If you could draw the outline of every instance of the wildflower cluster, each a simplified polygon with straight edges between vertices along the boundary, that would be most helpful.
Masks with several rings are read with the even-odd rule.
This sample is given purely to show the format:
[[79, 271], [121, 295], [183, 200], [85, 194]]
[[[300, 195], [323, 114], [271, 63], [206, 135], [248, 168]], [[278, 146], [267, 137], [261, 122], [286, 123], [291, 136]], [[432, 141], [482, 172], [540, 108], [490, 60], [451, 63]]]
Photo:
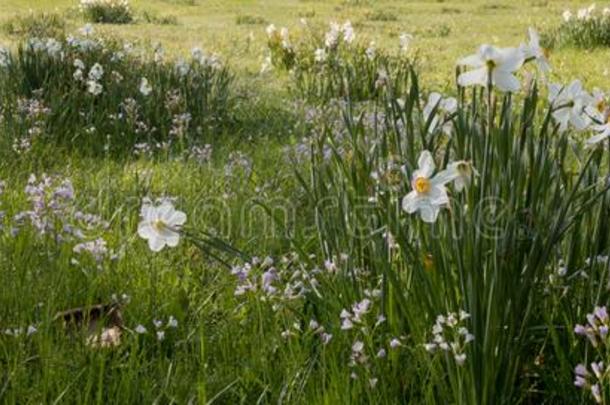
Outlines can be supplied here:
[[[457, 82], [462, 86], [476, 85], [483, 86], [491, 86], [505, 92], [517, 92], [522, 85], [514, 73], [525, 63], [532, 60], [536, 62], [543, 75], [551, 69], [547, 57], [547, 51], [540, 47], [538, 33], [531, 27], [529, 31], [530, 41], [528, 45], [523, 44], [518, 48], [498, 48], [488, 45], [481, 46], [478, 53], [465, 58], [459, 61], [458, 65], [475, 67], [476, 69], [460, 74]], [[588, 145], [593, 146], [610, 137], [610, 109], [607, 102], [608, 95], [598, 89], [594, 89], [593, 96], [582, 87], [581, 81], [577, 79], [566, 85], [554, 83], [549, 83], [548, 90], [548, 97], [552, 110], [552, 114], [560, 132], [564, 132], [570, 127], [576, 131], [593, 130], [596, 134], [587, 141]], [[589, 7], [587, 13], [579, 13], [579, 20], [589, 21], [593, 9]]]
[[30, 209], [20, 211], [13, 216], [12, 234], [17, 235], [29, 225], [41, 239], [50, 238], [58, 243], [67, 243], [72, 244], [72, 251], [77, 256], [72, 259], [72, 263], [76, 265], [82, 264], [77, 257], [92, 257], [97, 268], [101, 270], [104, 260], [114, 260], [118, 258], [117, 254], [110, 248], [102, 235], [110, 225], [98, 215], [84, 212], [77, 208], [74, 189], [70, 180], [49, 176], [44, 174], [39, 178], [31, 174], [25, 189], [25, 193], [30, 204]]
[[[590, 363], [591, 371], [590, 373], [585, 364], [578, 364], [574, 370], [575, 376], [574, 385], [578, 387], [589, 391], [597, 403], [603, 403], [604, 393], [606, 387], [607, 387], [608, 371], [605, 367], [604, 361], [608, 362], [608, 357], [601, 353], [606, 353], [609, 346], [608, 334], [610, 326], [610, 319], [606, 306], [598, 307], [594, 307], [594, 311], [586, 316], [588, 322], [584, 325], [578, 324], [574, 327], [574, 333], [580, 336], [586, 337], [592, 346], [597, 349], [598, 354], [596, 360]], [[598, 349], [604, 349], [602, 352]]]
[[596, 403], [603, 403], [602, 391], [603, 385], [602, 385], [606, 377], [606, 371], [603, 362], [592, 362], [590, 365], [592, 372], [591, 374], [584, 364], [579, 364], [574, 368], [575, 378], [574, 385], [582, 389], [586, 389], [590, 391]]
[[81, 0], [79, 6], [80, 10], [88, 21], [95, 23], [125, 24], [133, 21], [133, 15], [128, 0]]
[[4, 335], [12, 337], [17, 338], [22, 336], [29, 337], [39, 332], [37, 327], [33, 325], [30, 325], [26, 328], [20, 327], [12, 328], [8, 328], [3, 331]]
[[412, 172], [411, 181], [412, 191], [403, 198], [402, 203], [402, 207], [404, 211], [410, 214], [418, 212], [424, 222], [432, 223], [436, 221], [441, 208], [447, 206], [449, 202], [446, 186], [447, 183], [454, 182], [456, 191], [461, 191], [471, 182], [476, 173], [476, 171], [469, 162], [463, 161], [458, 161], [448, 164], [447, 168], [433, 176], [435, 169], [434, 159], [429, 151], [424, 150], [421, 154], [418, 161], [418, 169]]
[[[159, 56], [161, 47], [156, 46], [152, 55], [146, 51], [139, 52], [131, 43], [97, 37], [92, 26], [85, 26], [79, 32], [64, 39], [29, 38], [16, 53], [4, 52], [1, 60], [11, 64], [11, 79], [6, 81], [9, 70], [0, 69], [0, 95], [13, 95], [0, 112], [5, 119], [11, 118], [9, 114], [19, 113], [24, 125], [11, 127], [22, 131], [10, 134], [16, 152], [21, 153], [30, 149], [38, 134], [44, 132], [46, 141], [73, 144], [70, 140], [79, 138], [79, 149], [90, 148], [95, 152], [115, 152], [132, 150], [136, 144], [151, 151], [159, 149], [156, 145], [163, 145], [163, 151], [171, 150], [173, 145], [182, 152], [199, 143], [193, 140], [226, 124], [233, 98], [228, 90], [233, 78], [217, 54], [208, 54], [198, 48], [193, 48], [190, 58], [171, 61]], [[166, 101], [159, 103], [150, 101], [153, 93]], [[102, 132], [106, 137], [90, 136]], [[84, 103], [83, 98], [91, 101]]]
[[284, 256], [277, 262], [271, 257], [262, 258], [254, 257], [248, 262], [233, 266], [231, 274], [235, 276], [237, 281], [235, 296], [258, 295], [262, 300], [272, 302], [275, 310], [279, 310], [281, 302], [288, 302], [301, 299], [311, 292], [319, 295], [318, 288], [319, 284], [318, 277], [322, 272], [319, 268], [309, 269], [302, 265], [297, 255], [293, 253]]
[[466, 346], [476, 338], [469, 332], [465, 325], [465, 321], [470, 318], [469, 314], [462, 310], [459, 314], [453, 313], [437, 316], [436, 321], [432, 329], [433, 340], [423, 345], [428, 352], [433, 353], [440, 351], [451, 354], [458, 365], [463, 365], [466, 360]]
[[505, 48], [499, 48], [485, 44], [480, 47], [477, 53], [464, 58], [458, 61], [459, 66], [471, 67], [475, 69], [459, 74], [458, 81], [459, 86], [468, 86], [477, 85], [485, 87], [493, 87], [503, 92], [515, 92], [519, 90], [521, 85], [515, 74], [525, 62], [534, 61], [543, 74], [547, 73], [550, 69], [547, 57], [547, 53], [540, 45], [538, 34], [534, 29], [530, 28], [529, 33], [529, 44], [523, 44], [519, 47]]
[[357, 379], [366, 376], [369, 386], [374, 389], [378, 381], [378, 369], [387, 356], [389, 350], [399, 350], [403, 345], [403, 337], [387, 337], [386, 318], [384, 314], [379, 312], [379, 305], [381, 298], [381, 289], [364, 289], [365, 298], [353, 304], [350, 309], [343, 309], [339, 315], [341, 324], [340, 328], [350, 339], [352, 343], [348, 366], [351, 370], [350, 378]]
[[[39, 97], [29, 98], [30, 99], [22, 98], [17, 99], [17, 106], [14, 118], [24, 130], [21, 134], [15, 134], [13, 142], [13, 149], [16, 153], [21, 154], [30, 151], [35, 140], [43, 136], [45, 132], [47, 118], [51, 114], [51, 110], [45, 106], [42, 100]], [[38, 92], [34, 94], [40, 94]]]
[[575, 80], [565, 86], [554, 84], [549, 84], [549, 100], [553, 107], [553, 117], [559, 126], [558, 128], [561, 132], [565, 131], [570, 127], [576, 131], [581, 131], [590, 130], [595, 134], [586, 140], [586, 144], [591, 147], [597, 146], [603, 141], [610, 137], [610, 109], [607, 102], [608, 95], [598, 89], [593, 89], [593, 94], [589, 94], [583, 87], [579, 80]]
[[267, 70], [272, 66], [280, 66], [289, 71], [294, 65], [296, 56], [294, 47], [291, 41], [288, 29], [285, 26], [278, 30], [274, 24], [270, 24], [266, 29], [268, 41], [267, 45], [270, 53], [270, 55], [263, 66], [262, 70], [263, 72]]
[[142, 238], [147, 240], [150, 249], [154, 252], [160, 252], [165, 246], [172, 247], [176, 247], [180, 239], [180, 231], [186, 220], [186, 214], [175, 209], [172, 203], [168, 198], [157, 200], [156, 204], [149, 199], [144, 199], [140, 212], [141, 220], [138, 226], [138, 235]]
[[263, 71], [273, 66], [290, 71], [298, 94], [306, 100], [325, 103], [332, 99], [347, 96], [354, 100], [370, 100], [379, 96], [387, 84], [391, 82], [396, 86], [400, 86], [401, 81], [410, 69], [411, 64], [405, 55], [412, 38], [407, 33], [400, 37], [400, 49], [397, 55], [393, 55], [378, 49], [373, 41], [366, 46], [356, 42], [357, 35], [350, 21], [342, 23], [332, 22], [328, 31], [321, 35], [307, 28], [298, 42], [292, 39], [287, 28], [277, 30], [273, 24], [267, 28], [269, 53], [263, 66]]
[[[170, 315], [166, 322], [159, 319], [153, 319], [152, 323], [154, 335], [156, 337], [157, 341], [161, 342], [165, 340], [167, 336], [168, 331], [178, 329], [178, 321], [174, 316]], [[134, 332], [139, 335], [145, 335], [149, 334], [149, 330], [142, 324], [138, 324], [134, 329]]]
[[561, 23], [556, 29], [548, 34], [547, 41], [550, 45], [557, 46], [574, 46], [582, 48], [590, 48], [598, 46], [606, 46], [610, 45], [610, 7], [605, 7], [602, 9], [598, 9], [595, 4], [573, 11], [567, 8], [563, 13]]

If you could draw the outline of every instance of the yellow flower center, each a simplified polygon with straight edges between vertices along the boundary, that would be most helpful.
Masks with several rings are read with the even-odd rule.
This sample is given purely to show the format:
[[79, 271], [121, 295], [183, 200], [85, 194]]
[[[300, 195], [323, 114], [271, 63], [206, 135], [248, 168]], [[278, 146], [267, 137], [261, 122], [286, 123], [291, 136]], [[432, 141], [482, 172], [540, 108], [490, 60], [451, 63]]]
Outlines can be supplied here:
[[471, 175], [472, 170], [471, 166], [469, 162], [459, 162], [456, 168], [458, 172], [461, 176], [468, 177]]
[[425, 270], [430, 271], [434, 270], [434, 260], [432, 255], [430, 254], [426, 254], [424, 257], [423, 262]]
[[423, 177], [418, 177], [415, 181], [415, 189], [418, 193], [423, 194], [428, 193], [430, 190], [431, 186], [430, 182], [427, 178]]
[[605, 100], [601, 100], [597, 102], [596, 107], [599, 112], [602, 113], [605, 111], [606, 107], [606, 105]]
[[541, 48], [543, 54], [547, 60], [550, 59], [550, 50], [546, 48]]
[[167, 224], [163, 221], [159, 219], [157, 219], [152, 222], [152, 226], [155, 230], [160, 232], [161, 231], [165, 230], [167, 228]]
[[486, 63], [487, 68], [491, 71], [492, 70], [496, 67], [496, 62], [492, 60], [487, 60]]

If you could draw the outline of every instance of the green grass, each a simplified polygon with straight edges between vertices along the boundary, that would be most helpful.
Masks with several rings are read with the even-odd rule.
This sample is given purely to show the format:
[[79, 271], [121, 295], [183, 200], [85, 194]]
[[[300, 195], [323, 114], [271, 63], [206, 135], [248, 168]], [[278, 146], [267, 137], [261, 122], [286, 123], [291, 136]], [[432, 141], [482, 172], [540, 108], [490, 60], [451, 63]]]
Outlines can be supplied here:
[[[113, 42], [106, 51], [85, 53], [87, 70], [98, 60], [105, 66], [105, 79], [116, 69], [126, 81], [106, 86], [99, 99], [89, 96], [84, 85], [72, 81], [74, 52], [59, 61], [22, 51], [20, 61], [0, 77], [0, 182], [0, 266], [0, 403], [244, 403], [336, 404], [343, 403], [587, 403], [592, 395], [573, 386], [575, 364], [608, 359], [604, 344], [596, 350], [571, 332], [596, 305], [608, 305], [608, 266], [586, 260], [609, 252], [608, 150], [585, 148], [582, 132], [558, 133], [550, 119], [544, 84], [513, 97], [455, 88], [455, 62], [485, 42], [500, 46], [519, 46], [531, 24], [543, 32], [559, 24], [562, 10], [589, 2], [559, 1], [271, 1], [133, 0], [135, 22], [121, 25], [95, 24], [95, 30], [105, 37], [137, 42], [145, 50], [120, 62], [112, 61]], [[360, 47], [342, 49], [344, 61], [325, 70], [309, 69], [311, 53], [298, 60], [296, 73], [259, 71], [267, 50], [266, 22], [300, 33], [302, 16], [317, 35], [326, 31], [329, 21], [352, 21], [362, 47], [375, 40], [382, 58], [367, 62]], [[400, 201], [411, 189], [409, 178], [423, 149], [432, 150], [439, 169], [456, 160], [470, 160], [480, 175], [462, 194], [451, 185], [450, 202], [433, 227], [400, 210]], [[85, 24], [73, 1], [3, 0], [0, 4], [0, 41], [17, 54], [25, 36], [40, 32], [28, 13], [52, 13], [50, 29], [72, 33]], [[109, 302], [125, 293], [130, 300], [121, 307], [125, 329], [116, 348], [91, 348], [84, 329], [68, 330], [54, 318], [59, 311]], [[189, 217], [179, 245], [154, 254], [137, 234], [142, 199], [167, 197]], [[587, 88], [606, 85], [609, 48], [582, 50], [563, 46], [551, 52], [552, 80], [564, 83], [580, 77]], [[59, 214], [49, 214], [48, 232], [41, 234], [26, 220], [21, 226], [15, 215], [33, 209], [25, 189], [32, 173], [39, 179], [46, 173], [54, 178], [52, 189], [69, 177], [76, 196]], [[472, 315], [462, 322], [476, 338], [465, 346], [466, 366], [457, 366], [452, 356], [425, 352], [436, 316], [462, 309]], [[228, 69], [227, 83], [214, 87], [204, 75], [183, 81], [172, 73], [176, 57], [188, 58], [194, 46], [221, 54]], [[459, 98], [450, 140], [420, 114], [429, 93], [436, 89]], [[174, 118], [188, 111], [194, 124], [168, 149], [139, 157], [132, 153], [136, 143], [168, 141]], [[385, 86], [374, 83], [387, 55], [396, 55], [401, 32], [413, 33], [413, 67], [398, 56]], [[65, 225], [83, 227], [86, 241], [102, 237], [111, 251], [100, 261], [72, 249], [80, 240]], [[140, 119], [158, 132], [139, 132], [137, 126], [112, 119], [129, 96], [137, 100]], [[341, 313], [368, 297], [371, 306], [351, 331], [341, 330]], [[265, 257], [274, 258], [275, 286], [292, 298], [264, 292]], [[236, 296], [236, 287], [249, 287], [232, 272], [246, 260], [252, 264], [248, 280], [259, 287], [256, 291]], [[42, 100], [51, 112], [25, 119], [17, 107], [28, 99]], [[14, 142], [33, 128], [41, 132], [30, 151], [15, 153]], [[109, 225], [85, 227], [74, 211], [98, 215]], [[166, 50], [166, 65], [151, 61], [151, 50], [159, 40]], [[212, 158], [198, 162], [191, 147], [211, 144]], [[139, 93], [140, 78], [146, 76], [155, 90], [147, 99]], [[8, 336], [6, 329], [38, 327], [32, 336]], [[172, 89], [189, 99], [175, 106], [167, 101]], [[156, 339], [154, 320], [164, 320], [165, 340]], [[606, 374], [603, 395], [610, 399], [610, 382]], [[170, 315], [179, 321], [176, 329], [166, 326]], [[360, 340], [367, 359], [353, 351]], [[244, 253], [242, 258], [215, 237]], [[148, 334], [137, 334], [137, 325], [146, 326]], [[387, 231], [393, 235], [397, 248], [389, 244]], [[214, 108], [200, 108], [204, 97]], [[557, 275], [562, 264], [568, 275]]]
[[[235, 0], [221, 1], [207, 1], [153, 0], [131, 2], [136, 13], [146, 10], [160, 16], [176, 16], [177, 25], [140, 24], [119, 26], [103, 26], [99, 28], [102, 32], [112, 33], [129, 40], [160, 42], [173, 54], [188, 52], [194, 46], [221, 53], [238, 67], [252, 73], [257, 72], [262, 62], [262, 48], [266, 40], [264, 26], [237, 24], [240, 15], [257, 16], [277, 26], [298, 27], [300, 18], [315, 9], [315, 16], [306, 18], [312, 24], [326, 27], [331, 20], [351, 20], [361, 36], [388, 48], [397, 47], [399, 33], [406, 32], [416, 35], [414, 45], [422, 54], [424, 65], [422, 69], [423, 80], [440, 85], [447, 85], [457, 59], [474, 51], [479, 43], [489, 43], [501, 46], [509, 46], [523, 40], [528, 26], [535, 26], [541, 31], [559, 24], [563, 9], [589, 6], [589, 1], [534, 1], [522, 0], [517, 2], [501, 1], [421, 1], [405, 2], [377, 1], [355, 5], [339, 0], [321, 2], [292, 0], [283, 2], [263, 2]], [[593, 86], [603, 86], [608, 74], [605, 61], [610, 57], [610, 50], [600, 49], [583, 55], [578, 51], [566, 49], [554, 52], [551, 56], [557, 77], [580, 77], [582, 59], [586, 57], [587, 75], [581, 78]], [[21, 15], [30, 11], [55, 11], [73, 16], [76, 2], [63, 0], [53, 1], [6, 0], [0, 6], [0, 19]], [[397, 21], [371, 21], [369, 16], [384, 9], [385, 4], [397, 17]], [[440, 37], [432, 27], [448, 26], [451, 34]], [[75, 18], [70, 21], [73, 29], [84, 25], [83, 19]], [[0, 32], [0, 42], [10, 42], [11, 38]], [[247, 47], [246, 42], [251, 32], [255, 41]]]

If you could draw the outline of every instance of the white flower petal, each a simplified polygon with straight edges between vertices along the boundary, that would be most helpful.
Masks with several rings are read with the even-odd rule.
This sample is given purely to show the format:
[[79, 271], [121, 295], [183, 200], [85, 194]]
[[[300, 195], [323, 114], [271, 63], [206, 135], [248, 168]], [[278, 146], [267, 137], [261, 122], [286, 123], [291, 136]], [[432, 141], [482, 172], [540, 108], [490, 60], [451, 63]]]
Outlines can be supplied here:
[[154, 235], [154, 231], [150, 223], [146, 221], [143, 221], [139, 223], [138, 228], [138, 234], [141, 238], [145, 239], [149, 239], [150, 238]]
[[418, 165], [419, 169], [418, 171], [419, 175], [427, 178], [431, 177], [434, 172], [435, 168], [435, 164], [432, 156], [430, 152], [426, 150], [423, 150], [418, 160]]
[[441, 185], [433, 185], [428, 193], [428, 197], [431, 205], [439, 206], [444, 205], [449, 203], [449, 198], [445, 187]]
[[492, 73], [492, 77], [493, 83], [499, 90], [509, 92], [514, 92], [520, 89], [520, 82], [513, 74], [498, 70], [494, 70]]
[[485, 61], [481, 58], [481, 55], [477, 53], [466, 57], [461, 59], [458, 61], [458, 65], [465, 66], [476, 67], [480, 67], [485, 65]]
[[458, 84], [463, 87], [474, 85], [478, 85], [485, 86], [487, 85], [488, 71], [486, 67], [483, 67], [478, 69], [466, 72], [459, 75], [458, 80]]
[[403, 198], [402, 203], [402, 209], [407, 213], [411, 214], [417, 211], [425, 198], [419, 195], [416, 191], [412, 191]]
[[601, 133], [590, 138], [586, 141], [586, 143], [588, 146], [592, 146], [597, 144], [610, 137], [609, 136], [609, 135], [605, 133]]
[[165, 244], [165, 243], [164, 239], [159, 237], [154, 236], [149, 239], [148, 240], [149, 247], [151, 251], [155, 252], [159, 252], [160, 251], [164, 248]]
[[165, 243], [170, 247], [176, 247], [179, 243], [180, 237], [178, 233], [172, 233], [172, 234], [167, 236], [165, 239]]
[[589, 124], [589, 121], [587, 117], [583, 114], [572, 114], [570, 118], [570, 122], [574, 127], [575, 128], [580, 131], [586, 129]]
[[174, 227], [180, 226], [184, 224], [185, 223], [187, 218], [185, 213], [177, 210], [171, 210], [173, 211], [169, 212], [162, 218], [169, 226]]
[[530, 42], [530, 46], [536, 48], [538, 48], [540, 42], [538, 33], [534, 28], [530, 27], [528, 30]]
[[520, 68], [523, 65], [524, 59], [522, 52], [517, 48], [506, 48], [502, 49], [498, 49], [497, 51], [499, 55], [498, 65], [497, 69], [502, 70], [508, 72], [513, 72]]
[[428, 223], [432, 223], [436, 222], [440, 208], [437, 206], [431, 205], [427, 205], [422, 207], [421, 207], [419, 211], [421, 219], [425, 222]]
[[460, 176], [458, 169], [457, 171], [457, 166], [452, 166], [450, 165], [444, 170], [436, 174], [430, 182], [434, 185], [444, 185], [454, 180]]

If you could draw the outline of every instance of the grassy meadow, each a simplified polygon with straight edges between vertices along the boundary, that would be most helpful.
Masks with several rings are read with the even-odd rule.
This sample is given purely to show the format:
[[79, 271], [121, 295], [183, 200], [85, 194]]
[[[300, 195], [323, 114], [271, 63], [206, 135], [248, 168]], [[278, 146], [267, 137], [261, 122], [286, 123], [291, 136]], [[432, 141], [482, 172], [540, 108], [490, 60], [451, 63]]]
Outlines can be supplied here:
[[[610, 399], [610, 319], [605, 308], [610, 300], [610, 119], [609, 99], [610, 18], [601, 5], [578, 18], [585, 1], [197, 0], [131, 0], [128, 23], [94, 22], [74, 0], [3, 0], [0, 4], [0, 230], [0, 403], [352, 404], [441, 403], [476, 404], [608, 403]], [[540, 33], [541, 46], [527, 33], [530, 26]], [[562, 14], [568, 8], [574, 13], [565, 23]]]

